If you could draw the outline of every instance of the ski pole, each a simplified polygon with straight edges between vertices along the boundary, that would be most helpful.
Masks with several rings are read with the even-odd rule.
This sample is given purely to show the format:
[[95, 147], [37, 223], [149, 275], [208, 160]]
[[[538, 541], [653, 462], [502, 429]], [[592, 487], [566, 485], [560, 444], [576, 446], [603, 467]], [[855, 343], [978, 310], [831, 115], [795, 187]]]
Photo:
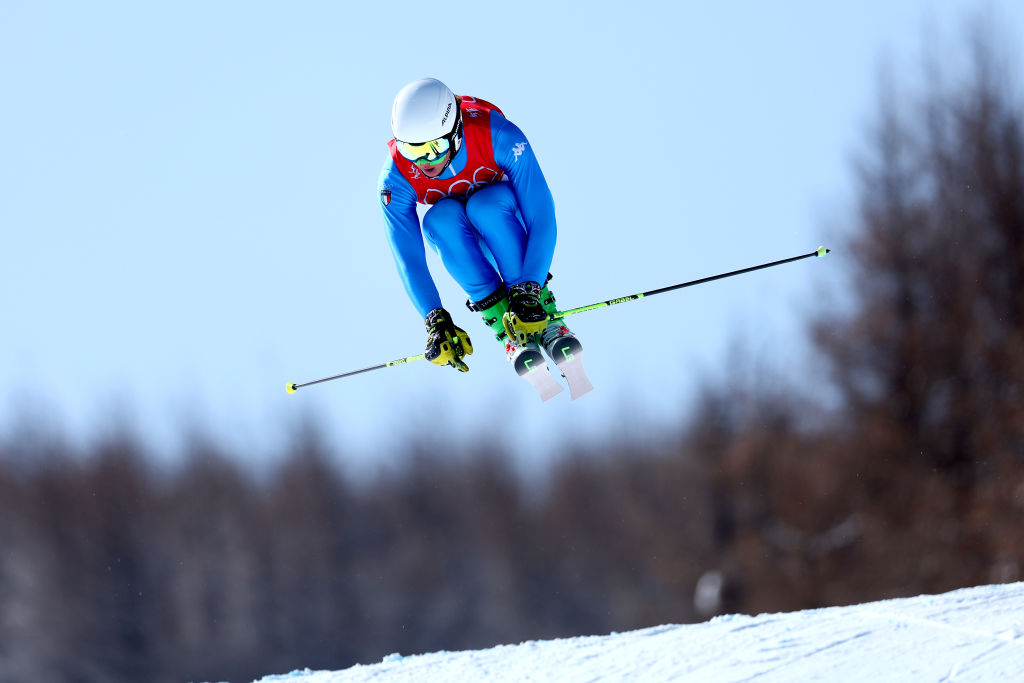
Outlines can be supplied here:
[[334, 380], [362, 373], [393, 366], [398, 365], [425, 358], [425, 354], [417, 355], [398, 359], [384, 363], [348, 372], [333, 376], [302, 383], [291, 383], [287, 384], [286, 389], [288, 393], [293, 394], [300, 388], [316, 384]]
[[[605, 301], [556, 313], [550, 316], [550, 320], [640, 299], [662, 293], [709, 282], [784, 264], [812, 257], [823, 257], [831, 251], [823, 246], [810, 253], [725, 273]], [[425, 353], [413, 356], [407, 357], [332, 376], [303, 383], [287, 383], [286, 388], [288, 393], [295, 393], [299, 388], [347, 377], [362, 373], [398, 365], [425, 358]]]
[[585, 312], [627, 302], [633, 301], [659, 294], [751, 272], [813, 257], [823, 257], [832, 251], [822, 246], [815, 251], [801, 255], [725, 273], [673, 285], [640, 293], [629, 295], [555, 313], [548, 318], [554, 319]]

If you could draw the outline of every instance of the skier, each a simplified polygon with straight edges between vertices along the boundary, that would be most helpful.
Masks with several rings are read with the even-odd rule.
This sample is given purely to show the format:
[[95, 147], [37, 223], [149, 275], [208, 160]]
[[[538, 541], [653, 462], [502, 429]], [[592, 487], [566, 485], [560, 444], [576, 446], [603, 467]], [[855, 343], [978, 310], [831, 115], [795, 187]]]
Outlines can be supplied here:
[[[468, 371], [465, 357], [474, 351], [468, 333], [456, 326], [444, 306], [427, 266], [423, 237], [439, 255], [445, 268], [468, 296], [467, 307], [479, 313], [498, 341], [504, 342], [509, 362], [547, 399], [562, 389], [548, 374], [540, 349], [544, 349], [568, 377], [582, 372], [580, 344], [562, 320], [549, 317], [556, 312], [555, 299], [546, 285], [556, 241], [556, 221], [552, 197], [527, 137], [494, 105], [476, 97], [457, 96], [439, 80], [424, 77], [403, 87], [394, 99], [391, 121], [394, 138], [388, 142], [390, 154], [381, 172], [378, 189], [391, 250], [409, 298], [425, 321], [428, 336], [425, 355], [434, 364]], [[420, 224], [417, 203], [429, 206]]]

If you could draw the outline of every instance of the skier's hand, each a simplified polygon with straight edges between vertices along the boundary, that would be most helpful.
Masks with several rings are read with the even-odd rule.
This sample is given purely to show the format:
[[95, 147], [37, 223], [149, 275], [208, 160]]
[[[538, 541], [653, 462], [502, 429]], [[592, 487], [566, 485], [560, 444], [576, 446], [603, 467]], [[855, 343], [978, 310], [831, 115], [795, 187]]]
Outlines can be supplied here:
[[473, 350], [469, 336], [466, 332], [452, 323], [450, 314], [442, 307], [429, 312], [425, 320], [428, 336], [425, 354], [426, 359], [435, 364], [443, 366], [449, 365], [462, 372], [466, 372], [469, 368], [463, 360], [464, 356], [472, 354]]
[[516, 340], [520, 344], [527, 342], [530, 338], [541, 333], [546, 329], [548, 322], [548, 316], [540, 301], [542, 286], [536, 282], [524, 282], [512, 286], [509, 291], [509, 310], [503, 315], [503, 324], [510, 339]]

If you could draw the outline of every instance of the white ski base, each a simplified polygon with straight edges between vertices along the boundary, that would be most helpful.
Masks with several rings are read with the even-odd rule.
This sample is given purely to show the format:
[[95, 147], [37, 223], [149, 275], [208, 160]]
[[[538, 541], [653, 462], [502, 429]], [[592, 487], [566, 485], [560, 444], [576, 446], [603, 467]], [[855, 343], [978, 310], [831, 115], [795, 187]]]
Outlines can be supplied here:
[[582, 352], [577, 352], [573, 360], [564, 361], [559, 367], [568, 384], [572, 400], [575, 400], [588, 393], [594, 389], [585, 372], [583, 364]]
[[513, 359], [513, 365], [517, 373], [531, 384], [538, 393], [542, 401], [545, 402], [562, 392], [563, 388], [550, 374], [546, 361], [537, 344], [531, 343], [524, 346]]
[[562, 392], [563, 388], [554, 378], [548, 370], [546, 363], [543, 366], [537, 367], [521, 376], [529, 382], [538, 393], [542, 401], [545, 402]]

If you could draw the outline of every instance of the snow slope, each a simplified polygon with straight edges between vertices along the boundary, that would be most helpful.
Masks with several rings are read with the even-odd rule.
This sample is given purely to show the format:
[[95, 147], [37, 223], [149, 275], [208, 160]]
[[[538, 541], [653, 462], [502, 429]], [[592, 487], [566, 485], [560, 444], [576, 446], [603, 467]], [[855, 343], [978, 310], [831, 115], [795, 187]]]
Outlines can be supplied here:
[[1024, 681], [1024, 582], [964, 589], [944, 594], [782, 614], [719, 616], [703, 624], [663, 626], [626, 633], [507, 645], [479, 651], [446, 652], [404, 657], [396, 653], [373, 665], [360, 665], [338, 672], [299, 671], [264, 678], [261, 683], [338, 683], [354, 681], [745, 681], [754, 679], [768, 681], [819, 680], [846, 681]]

